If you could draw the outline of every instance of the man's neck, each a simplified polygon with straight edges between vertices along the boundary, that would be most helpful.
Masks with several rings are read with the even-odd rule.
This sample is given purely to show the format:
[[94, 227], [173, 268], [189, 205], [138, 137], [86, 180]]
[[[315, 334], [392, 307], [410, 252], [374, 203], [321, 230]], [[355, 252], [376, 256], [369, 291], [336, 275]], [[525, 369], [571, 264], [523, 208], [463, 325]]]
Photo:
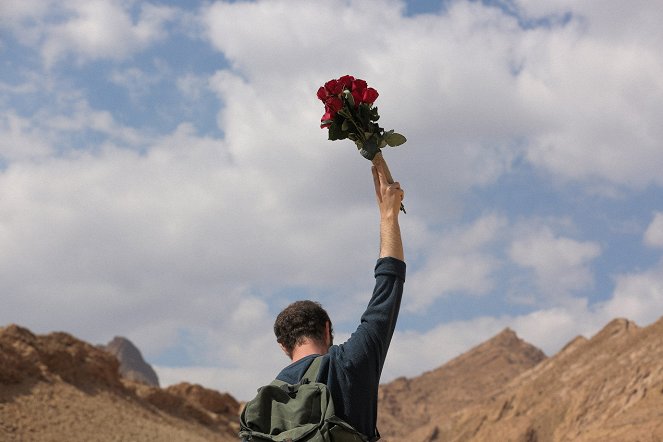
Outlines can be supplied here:
[[293, 349], [292, 356], [291, 358], [293, 363], [299, 361], [305, 357], [313, 354], [322, 355], [326, 354], [328, 351], [328, 349], [321, 345], [310, 340], [306, 340], [303, 344], [299, 345]]

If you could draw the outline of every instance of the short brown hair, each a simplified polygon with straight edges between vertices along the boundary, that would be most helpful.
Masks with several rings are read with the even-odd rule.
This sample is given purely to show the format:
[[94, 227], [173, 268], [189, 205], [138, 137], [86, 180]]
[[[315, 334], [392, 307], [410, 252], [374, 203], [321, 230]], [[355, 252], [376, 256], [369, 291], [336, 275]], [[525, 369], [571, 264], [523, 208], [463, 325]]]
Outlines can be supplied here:
[[333, 339], [333, 330], [329, 316], [320, 303], [307, 300], [293, 302], [279, 313], [274, 324], [274, 332], [278, 342], [285, 348], [290, 356], [296, 346], [302, 344], [305, 338], [311, 339], [320, 343], [324, 343], [325, 339], [326, 322], [330, 323], [330, 334]]

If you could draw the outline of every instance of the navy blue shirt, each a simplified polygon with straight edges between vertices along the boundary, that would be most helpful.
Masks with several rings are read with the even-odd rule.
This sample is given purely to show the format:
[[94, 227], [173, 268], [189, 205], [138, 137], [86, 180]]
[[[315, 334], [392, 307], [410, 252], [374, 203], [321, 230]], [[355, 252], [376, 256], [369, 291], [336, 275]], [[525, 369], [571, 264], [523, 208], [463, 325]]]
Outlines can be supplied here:
[[[378, 259], [375, 269], [376, 284], [370, 301], [361, 319], [360, 325], [345, 343], [330, 347], [328, 354], [323, 357], [317, 381], [327, 385], [334, 403], [336, 414], [365, 435], [373, 439], [376, 434], [378, 387], [381, 373], [395, 326], [401, 302], [406, 267], [405, 263], [395, 258], [388, 257]], [[317, 355], [308, 355], [285, 368], [278, 374], [277, 379], [292, 384], [298, 383]]]

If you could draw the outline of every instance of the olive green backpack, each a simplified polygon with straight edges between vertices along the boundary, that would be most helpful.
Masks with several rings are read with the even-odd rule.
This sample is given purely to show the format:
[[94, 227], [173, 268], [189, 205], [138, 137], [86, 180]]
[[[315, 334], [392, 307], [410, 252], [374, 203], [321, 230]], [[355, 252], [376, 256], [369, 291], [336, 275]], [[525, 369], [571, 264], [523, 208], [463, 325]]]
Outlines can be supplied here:
[[347, 423], [335, 415], [333, 402], [326, 385], [316, 381], [322, 357], [320, 356], [314, 360], [298, 384], [290, 384], [277, 380], [259, 389], [256, 397], [247, 403], [240, 417], [240, 437], [242, 441], [318, 442], [369, 442], [368, 438], [360, 433]]

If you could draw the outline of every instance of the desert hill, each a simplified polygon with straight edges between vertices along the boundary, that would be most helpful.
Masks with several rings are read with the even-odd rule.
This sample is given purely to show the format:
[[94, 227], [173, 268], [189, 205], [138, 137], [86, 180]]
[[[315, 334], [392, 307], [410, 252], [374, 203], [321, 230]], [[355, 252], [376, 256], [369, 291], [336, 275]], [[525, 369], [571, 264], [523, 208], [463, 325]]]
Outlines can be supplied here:
[[663, 440], [663, 317], [655, 323], [643, 329], [624, 319], [615, 319], [589, 340], [579, 336], [553, 357], [545, 358], [542, 353], [520, 340], [508, 330], [433, 371], [411, 380], [400, 379], [380, 387], [383, 401], [380, 405], [379, 427], [385, 441], [512, 441], [516, 442], [583, 441], [655, 442]]
[[449, 425], [446, 417], [461, 409], [476, 405], [495, 395], [513, 378], [531, 368], [546, 358], [542, 351], [518, 338], [512, 330], [506, 329], [496, 336], [454, 359], [439, 368], [412, 379], [400, 378], [388, 384], [381, 386], [380, 394], [378, 427], [384, 439], [389, 441], [406, 440], [428, 440], [430, 435], [439, 432], [439, 426]]
[[65, 333], [54, 333], [38, 336], [16, 325], [0, 328], [0, 441], [42, 442], [113, 441], [176, 441], [191, 442], [214, 441], [236, 441], [239, 404], [233, 397], [196, 385], [180, 384], [164, 389], [130, 381], [120, 376], [118, 360], [109, 352], [81, 341]]
[[[630, 321], [616, 318], [592, 338], [577, 337], [553, 357], [548, 357], [508, 329], [438, 368], [411, 379], [400, 378], [381, 386], [378, 426], [385, 442], [477, 441], [504, 442], [590, 441], [651, 442], [663, 440], [663, 318], [648, 327], [640, 328]], [[163, 389], [130, 380], [120, 374], [120, 361], [109, 352], [81, 341], [65, 333], [35, 335], [25, 328], [13, 325], [0, 328], [0, 441], [184, 441], [236, 441], [239, 403], [229, 395], [186, 383]]]

